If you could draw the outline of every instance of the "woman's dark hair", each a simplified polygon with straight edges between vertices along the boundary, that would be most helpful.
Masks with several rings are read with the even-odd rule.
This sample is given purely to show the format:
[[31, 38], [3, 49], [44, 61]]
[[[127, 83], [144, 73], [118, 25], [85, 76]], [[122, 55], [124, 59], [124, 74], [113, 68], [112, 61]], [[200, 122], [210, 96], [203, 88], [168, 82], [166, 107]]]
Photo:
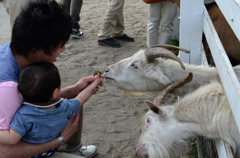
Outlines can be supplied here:
[[10, 46], [14, 54], [19, 54], [23, 55], [27, 58], [27, 54], [31, 51], [35, 52], [38, 50], [43, 50], [45, 54], [50, 55], [53, 50], [62, 45], [62, 46], [69, 40], [71, 31], [71, 16], [65, 13], [61, 5], [59, 5], [56, 1], [52, 0], [37, 0], [33, 2], [29, 1], [22, 9], [20, 13], [16, 19], [13, 26], [11, 41]]
[[50, 98], [56, 88], [60, 88], [61, 84], [61, 82], [59, 72], [57, 68], [54, 64], [45, 62], [39, 62], [30, 65], [23, 69], [20, 74], [19, 79], [18, 88], [19, 92], [23, 95], [24, 101], [32, 103], [42, 103], [50, 101]]

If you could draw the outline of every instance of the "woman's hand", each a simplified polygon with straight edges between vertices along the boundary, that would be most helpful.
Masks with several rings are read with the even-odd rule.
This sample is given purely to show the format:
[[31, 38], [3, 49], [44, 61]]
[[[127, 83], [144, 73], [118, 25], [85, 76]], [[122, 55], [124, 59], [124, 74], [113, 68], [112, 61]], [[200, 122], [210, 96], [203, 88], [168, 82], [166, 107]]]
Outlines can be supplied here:
[[[61, 97], [69, 99], [74, 98], [85, 88], [91, 83], [98, 77], [100, 76], [98, 75], [94, 76], [90, 76], [82, 78], [76, 83], [72, 86], [68, 86], [64, 88], [61, 89]], [[97, 88], [91, 93], [95, 94], [99, 89], [100, 88]], [[102, 81], [99, 85], [100, 86], [102, 87], [103, 85]], [[104, 78], [103, 75], [100, 75], [101, 78]]]
[[[97, 76], [91, 76], [85, 77], [81, 79], [74, 85], [75, 89], [77, 92], [78, 93], [83, 90], [86, 86], [93, 82], [98, 76], [99, 78], [99, 75], [95, 75]], [[102, 82], [99, 86], [103, 87], [101, 86], [103, 86]], [[103, 78], [104, 78], [102, 74], [100, 77]]]
[[[103, 75], [98, 75], [94, 76], [91, 76], [85, 77], [79, 80], [74, 86], [77, 94], [79, 93], [90, 84], [94, 81], [95, 81], [97, 77], [105, 78], [103, 76]], [[92, 94], [95, 94], [99, 89], [97, 86], [92, 92]], [[100, 86], [102, 87], [103, 85], [102, 81], [99, 85]]]

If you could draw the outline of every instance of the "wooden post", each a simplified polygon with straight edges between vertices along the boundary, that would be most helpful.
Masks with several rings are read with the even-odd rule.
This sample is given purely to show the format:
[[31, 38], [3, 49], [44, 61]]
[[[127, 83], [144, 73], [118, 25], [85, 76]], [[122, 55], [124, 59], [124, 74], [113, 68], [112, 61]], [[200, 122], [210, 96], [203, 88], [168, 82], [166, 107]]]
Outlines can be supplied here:
[[200, 65], [201, 63], [201, 51], [202, 35], [203, 19], [204, 1], [202, 0], [181, 0], [180, 3], [180, 39], [179, 43], [180, 47], [184, 48], [190, 51], [190, 54], [184, 54], [186, 53], [180, 51], [180, 58], [183, 62], [193, 64]]

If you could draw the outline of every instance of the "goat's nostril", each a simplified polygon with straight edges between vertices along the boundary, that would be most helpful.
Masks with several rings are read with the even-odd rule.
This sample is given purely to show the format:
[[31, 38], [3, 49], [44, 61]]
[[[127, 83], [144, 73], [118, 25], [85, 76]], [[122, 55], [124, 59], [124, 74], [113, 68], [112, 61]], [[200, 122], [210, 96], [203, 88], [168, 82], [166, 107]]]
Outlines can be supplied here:
[[109, 72], [109, 68], [108, 67], [105, 71], [106, 73]]

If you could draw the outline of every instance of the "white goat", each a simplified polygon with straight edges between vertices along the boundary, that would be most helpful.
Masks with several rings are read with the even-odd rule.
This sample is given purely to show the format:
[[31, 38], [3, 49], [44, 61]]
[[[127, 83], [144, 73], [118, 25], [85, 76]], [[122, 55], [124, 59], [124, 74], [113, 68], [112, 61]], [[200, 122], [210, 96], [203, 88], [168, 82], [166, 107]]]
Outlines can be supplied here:
[[[184, 64], [170, 51], [167, 49], [181, 49], [181, 48], [165, 45], [161, 45], [162, 48], [158, 47], [155, 47], [144, 50], [140, 50], [132, 56], [128, 58], [122, 60], [114, 64], [109, 66], [105, 71], [104, 75], [106, 83], [127, 91], [144, 92], [149, 91], [160, 91], [164, 89], [168, 85], [186, 76], [189, 72], [193, 72], [193, 78], [192, 82], [182, 87], [175, 90], [171, 93], [182, 96], [197, 89], [197, 88], [201, 86], [209, 83], [213, 81], [221, 82], [216, 68], [214, 67], [199, 66]], [[234, 70], [237, 76], [240, 77], [240, 66], [235, 66]], [[174, 61], [169, 59], [159, 58], [160, 57], [169, 57], [177, 61]], [[180, 62], [182, 67], [178, 66]], [[185, 70], [183, 69], [185, 66]]]
[[[233, 152], [240, 157], [240, 135], [238, 130], [227, 99], [223, 88], [218, 82], [214, 82], [201, 87], [194, 92], [185, 96], [182, 100], [171, 105], [163, 106], [158, 106], [148, 101], [147, 104], [150, 109], [143, 118], [142, 133], [136, 146], [135, 147], [135, 153], [137, 157], [152, 158], [175, 158], [182, 150], [182, 148], [190, 138], [200, 135], [210, 138], [221, 138], [231, 145]], [[155, 104], [161, 104], [164, 97], [168, 92], [160, 95], [159, 102], [155, 100]]]

